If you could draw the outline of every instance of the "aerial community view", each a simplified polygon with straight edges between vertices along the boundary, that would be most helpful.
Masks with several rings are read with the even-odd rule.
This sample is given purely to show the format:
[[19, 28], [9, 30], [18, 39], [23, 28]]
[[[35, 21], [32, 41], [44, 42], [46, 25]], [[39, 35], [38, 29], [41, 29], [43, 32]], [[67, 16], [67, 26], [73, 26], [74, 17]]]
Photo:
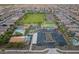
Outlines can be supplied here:
[[52, 4], [22, 4], [1, 4], [0, 7], [0, 54], [18, 54], [16, 53], [21, 54], [19, 53], [26, 54], [68, 54], [73, 53], [71, 54], [78, 53], [79, 53], [79, 5], [69, 5], [61, 4], [63, 5], [59, 4], [60, 5]]

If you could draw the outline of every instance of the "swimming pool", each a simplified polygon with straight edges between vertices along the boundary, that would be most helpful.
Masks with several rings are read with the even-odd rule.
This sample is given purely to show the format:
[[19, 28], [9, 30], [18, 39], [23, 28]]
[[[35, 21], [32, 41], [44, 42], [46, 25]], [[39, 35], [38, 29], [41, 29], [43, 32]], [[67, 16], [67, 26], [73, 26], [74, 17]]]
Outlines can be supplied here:
[[32, 35], [26, 35], [25, 38], [26, 40], [31, 41], [32, 39]]
[[17, 28], [17, 30], [16, 28], [14, 32], [16, 35], [16, 32], [20, 33], [24, 35], [25, 34], [25, 30], [23, 29]]
[[73, 46], [79, 46], [79, 42], [78, 38], [75, 37], [71, 39], [71, 44], [72, 42]]

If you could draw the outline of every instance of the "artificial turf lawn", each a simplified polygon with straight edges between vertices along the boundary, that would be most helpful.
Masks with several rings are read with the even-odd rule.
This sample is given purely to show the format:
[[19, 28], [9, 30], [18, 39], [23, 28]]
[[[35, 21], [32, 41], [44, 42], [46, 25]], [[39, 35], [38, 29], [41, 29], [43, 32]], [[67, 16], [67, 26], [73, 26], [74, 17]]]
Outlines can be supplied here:
[[35, 24], [42, 23], [44, 20], [44, 14], [25, 14], [25, 15], [20, 22], [21, 23], [26, 24], [37, 23]]

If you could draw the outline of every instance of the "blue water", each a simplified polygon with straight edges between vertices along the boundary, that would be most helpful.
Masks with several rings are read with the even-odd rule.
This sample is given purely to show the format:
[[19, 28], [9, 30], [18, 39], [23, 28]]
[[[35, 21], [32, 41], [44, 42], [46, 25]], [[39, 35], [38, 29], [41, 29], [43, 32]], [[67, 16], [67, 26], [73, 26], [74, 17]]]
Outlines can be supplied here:
[[32, 39], [32, 35], [28, 35], [28, 37], [31, 41]]
[[77, 38], [73, 38], [71, 41], [74, 46], [79, 46], [79, 40]]
[[24, 34], [25, 32], [25, 30], [17, 28], [16, 30], [15, 28], [15, 32], [18, 32]]
[[30, 41], [32, 40], [32, 35], [27, 35], [26, 38], [27, 39]]

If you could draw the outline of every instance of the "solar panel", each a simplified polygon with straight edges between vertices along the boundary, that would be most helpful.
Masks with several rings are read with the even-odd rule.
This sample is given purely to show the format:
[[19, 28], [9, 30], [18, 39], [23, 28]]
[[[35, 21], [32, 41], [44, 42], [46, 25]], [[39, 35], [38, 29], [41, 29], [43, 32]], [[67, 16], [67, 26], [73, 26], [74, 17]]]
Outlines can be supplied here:
[[50, 43], [46, 42], [46, 39], [45, 32], [51, 32], [52, 38], [53, 38], [52, 41], [54, 39], [56, 42], [57, 43], [61, 46], [67, 45], [67, 44], [64, 38], [58, 31], [54, 30], [49, 30], [43, 29], [38, 32], [37, 41], [37, 45], [41, 45], [48, 44]]
[[45, 35], [46, 34], [40, 31], [39, 33], [38, 31], [37, 41], [37, 45], [43, 45], [45, 42], [45, 38], [46, 40]]
[[54, 39], [54, 41], [55, 39], [57, 43], [61, 46], [67, 45], [67, 44], [64, 38], [61, 34], [56, 31], [53, 31], [52, 36]]

